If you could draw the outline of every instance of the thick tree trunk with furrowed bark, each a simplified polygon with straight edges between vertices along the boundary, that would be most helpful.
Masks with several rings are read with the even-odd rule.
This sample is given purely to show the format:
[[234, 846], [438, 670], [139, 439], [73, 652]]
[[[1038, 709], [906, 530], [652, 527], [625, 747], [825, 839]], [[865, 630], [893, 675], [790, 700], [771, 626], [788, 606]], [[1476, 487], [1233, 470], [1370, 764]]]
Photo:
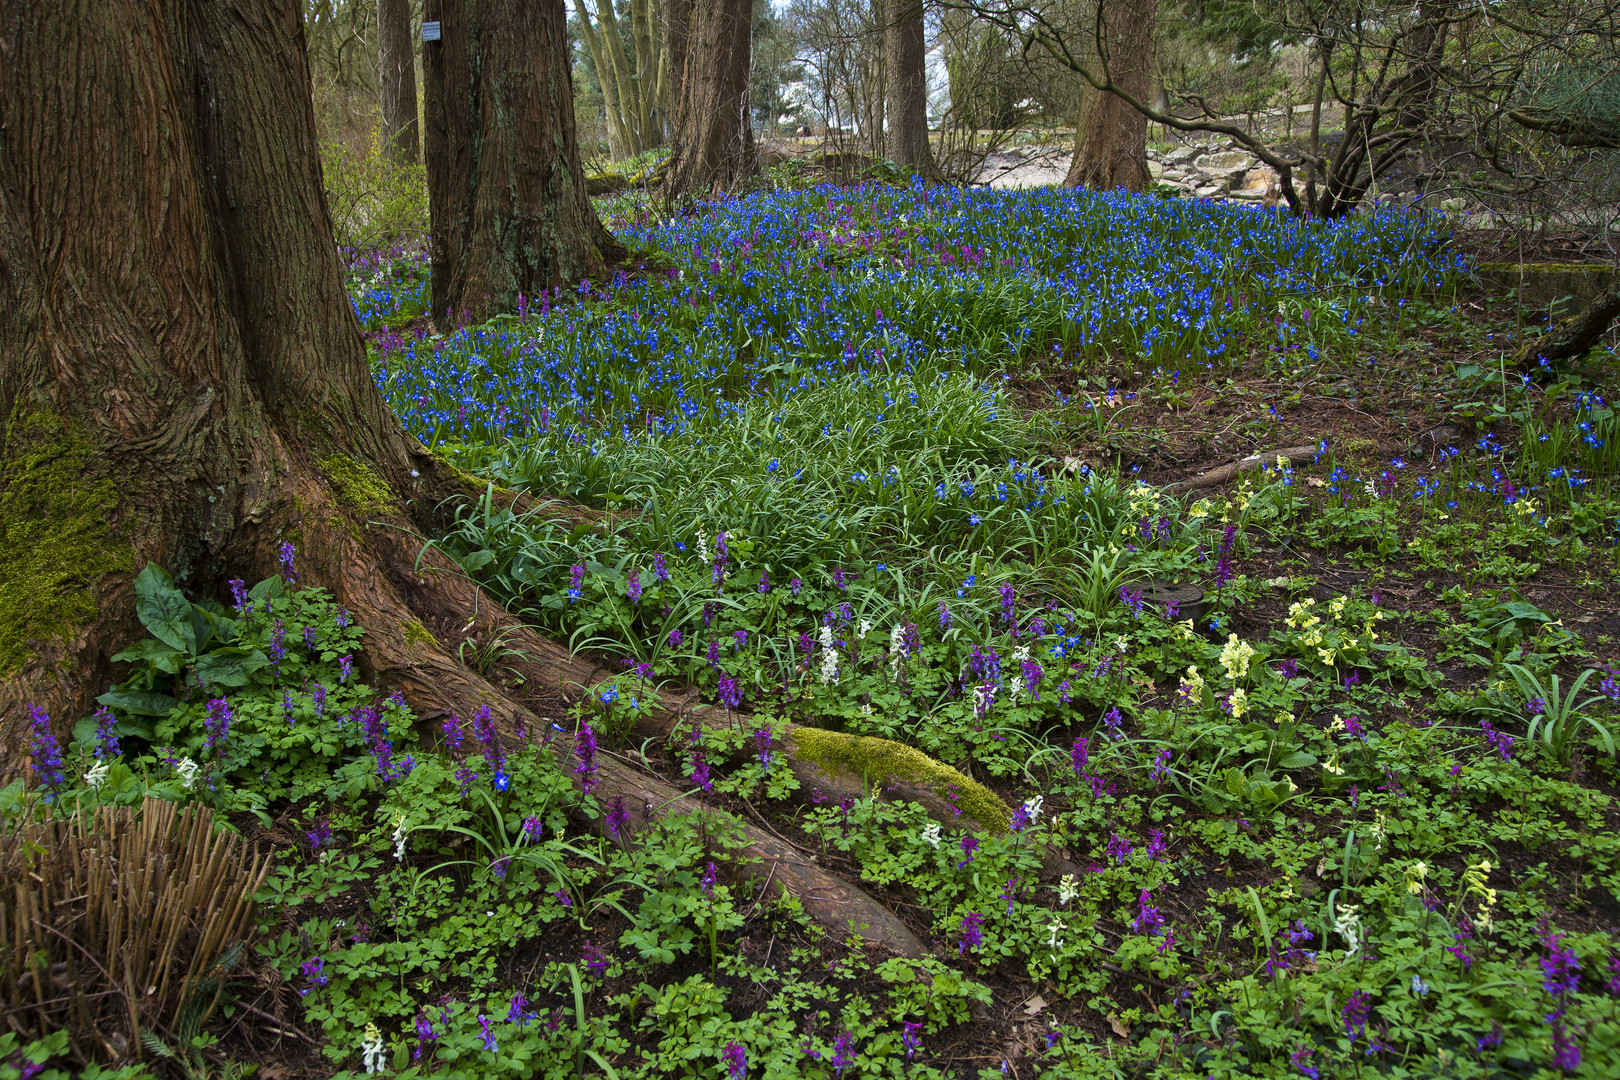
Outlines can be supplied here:
[[[130, 578], [147, 559], [168, 567], [195, 594], [221, 596], [228, 578], [273, 574], [282, 542], [294, 542], [301, 581], [330, 588], [368, 631], [362, 663], [372, 684], [400, 691], [425, 722], [488, 705], [507, 723], [542, 724], [522, 701], [458, 662], [455, 640], [501, 634], [517, 650], [526, 692], [587, 689], [610, 676], [520, 626], [423, 540], [443, 499], [465, 493], [464, 482], [403, 429], [380, 397], [345, 288], [320, 181], [299, 0], [216, 0], [203, 4], [154, 5], [135, 0], [0, 0], [0, 534], [0, 785], [28, 768], [28, 704], [48, 710], [60, 738], [119, 674], [108, 658], [140, 637]], [[761, 879], [800, 896], [808, 913], [836, 930], [855, 922], [868, 939], [913, 956], [924, 947], [891, 912], [764, 830], [743, 827]], [[633, 822], [697, 805], [657, 777], [604, 755], [597, 797], [623, 800]], [[664, 722], [693, 713], [687, 700], [661, 709]]]
[[576, 133], [566, 16], [562, 0], [534, 0], [514, 5], [481, 0], [425, 0], [424, 19], [440, 22], [440, 40], [423, 43], [426, 119], [425, 151], [431, 223], [432, 315], [442, 324], [516, 311], [522, 297], [534, 297], [547, 288], [573, 285], [602, 271], [606, 262], [623, 256], [623, 248], [600, 223], [587, 195]]
[[385, 151], [396, 161], [412, 165], [420, 160], [414, 51], [411, 31], [412, 25], [409, 0], [377, 0], [380, 100]]
[[[1152, 185], [1146, 158], [1146, 117], [1114, 93], [1101, 92], [1087, 95], [1066, 186], [1084, 186], [1102, 190], [1120, 188], [1139, 193]], [[1154, 0], [1095, 0], [1090, 47], [1095, 53], [1097, 65], [1115, 85], [1141, 102], [1152, 100], [1153, 60], [1156, 10]]]
[[896, 163], [930, 182], [937, 182], [941, 176], [931, 153], [927, 116], [926, 43], [923, 0], [888, 0], [886, 25], [888, 76], [888, 154]]
[[666, 200], [687, 196], [706, 197], [733, 189], [757, 169], [757, 155], [749, 118], [748, 95], [752, 29], [750, 0], [666, 0], [664, 7], [667, 51], [671, 77], [671, 151], [664, 178]]

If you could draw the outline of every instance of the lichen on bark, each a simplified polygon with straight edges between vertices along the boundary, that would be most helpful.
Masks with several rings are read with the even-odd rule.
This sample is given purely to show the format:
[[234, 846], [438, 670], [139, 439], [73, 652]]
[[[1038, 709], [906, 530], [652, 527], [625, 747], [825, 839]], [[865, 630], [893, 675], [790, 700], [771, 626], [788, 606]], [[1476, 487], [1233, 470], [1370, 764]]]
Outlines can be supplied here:
[[396, 507], [397, 499], [385, 480], [376, 471], [346, 455], [336, 454], [319, 461], [319, 467], [333, 485], [341, 501], [354, 509], [364, 513], [382, 513]]
[[134, 572], [134, 551], [108, 521], [119, 502], [119, 484], [97, 465], [100, 460], [91, 445], [51, 411], [15, 414], [6, 427], [0, 459], [0, 677], [10, 677], [36, 656], [33, 645], [51, 639], [66, 641], [99, 614], [96, 582], [108, 575]]

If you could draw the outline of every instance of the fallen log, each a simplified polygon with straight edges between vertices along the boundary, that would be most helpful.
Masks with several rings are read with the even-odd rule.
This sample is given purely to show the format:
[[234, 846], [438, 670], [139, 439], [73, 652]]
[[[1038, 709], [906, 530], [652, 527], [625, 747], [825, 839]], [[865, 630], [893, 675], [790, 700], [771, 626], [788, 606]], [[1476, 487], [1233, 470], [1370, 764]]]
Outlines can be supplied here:
[[1249, 456], [1208, 471], [1192, 478], [1167, 485], [1164, 490], [1173, 494], [1215, 486], [1226, 482], [1241, 474], [1259, 469], [1263, 466], [1284, 467], [1296, 460], [1314, 457], [1319, 452], [1315, 445], [1283, 448]]

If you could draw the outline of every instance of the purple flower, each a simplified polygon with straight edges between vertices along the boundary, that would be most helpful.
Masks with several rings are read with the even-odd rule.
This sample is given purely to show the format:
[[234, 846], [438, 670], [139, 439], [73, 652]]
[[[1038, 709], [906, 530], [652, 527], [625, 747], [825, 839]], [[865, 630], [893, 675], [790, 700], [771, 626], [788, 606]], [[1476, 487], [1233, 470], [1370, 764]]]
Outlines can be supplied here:
[[1009, 626], [1013, 626], [1016, 620], [1015, 601], [1015, 588], [1009, 584], [1003, 584], [999, 588], [1002, 615], [1004, 623]]
[[240, 614], [244, 613], [248, 605], [248, 593], [243, 580], [232, 578], [228, 583], [231, 591], [234, 609]]
[[351, 676], [353, 672], [353, 661], [352, 656], [348, 655], [339, 658], [340, 678], [340, 684], [345, 684]]
[[628, 576], [626, 594], [634, 606], [638, 604], [643, 593], [638, 570], [631, 570]]
[[717, 877], [717, 868], [713, 861], [709, 859], [699, 885], [706, 896], [712, 896]]
[[104, 706], [100, 706], [92, 718], [96, 721], [96, 744], [95, 755], [98, 759], [119, 756], [121, 751], [116, 729], [116, 720], [111, 710]]
[[717, 691], [725, 708], [730, 711], [735, 711], [739, 708], [742, 697], [742, 691], [736, 679], [728, 673], [722, 672], [719, 677], [717, 685]]
[[306, 626], [303, 630], [302, 635], [304, 646], [307, 651], [313, 653], [317, 647], [317, 635], [314, 626]]
[[767, 570], [762, 569], [759, 583], [756, 590], [760, 594], [768, 594], [771, 590], [769, 578]]
[[1574, 952], [1562, 944], [1563, 935], [1548, 929], [1541, 934], [1540, 940], [1548, 952], [1540, 961], [1544, 976], [1544, 989], [1556, 999], [1575, 992], [1578, 988], [1580, 972], [1579, 962]]
[[797, 577], [793, 577], [790, 582], [790, 590], [792, 595], [796, 597], [800, 594], [803, 586], [802, 580]]
[[1611, 957], [1607, 970], [1610, 977], [1606, 987], [1611, 996], [1620, 996], [1620, 953]]
[[1113, 833], [1106, 849], [1107, 855], [1115, 859], [1116, 864], [1123, 864], [1134, 849], [1130, 841], [1117, 833]]
[[473, 735], [480, 745], [486, 762], [494, 775], [496, 788], [505, 790], [499, 781], [504, 777], [505, 755], [489, 706], [481, 706], [473, 721]]
[[970, 912], [963, 916], [960, 925], [959, 955], [965, 955], [969, 950], [978, 948], [982, 945], [983, 937], [982, 930], [984, 918], [981, 914]]
[[426, 1054], [430, 1045], [437, 1037], [433, 1024], [425, 1009], [418, 1013], [415, 1022], [415, 1032], [417, 1036], [417, 1045], [412, 1054], [412, 1061], [420, 1061]]
[[721, 587], [725, 576], [725, 568], [729, 555], [726, 543], [727, 533], [723, 531], [717, 534], [715, 552], [712, 570], [712, 583], [717, 588]]
[[275, 619], [268, 647], [268, 653], [271, 661], [278, 664], [285, 659], [286, 653], [285, 639], [286, 631], [282, 618]]
[[281, 574], [285, 582], [289, 585], [293, 584], [296, 580], [294, 569], [295, 548], [291, 542], [284, 542], [280, 545], [279, 554], [279, 559]]
[[485, 1049], [492, 1053], [498, 1053], [498, 1045], [492, 1034], [490, 1020], [486, 1015], [480, 1014], [478, 1018], [480, 1026], [480, 1033]]
[[505, 1020], [510, 1023], [516, 1023], [522, 1026], [531, 1016], [525, 1011], [529, 1003], [521, 992], [515, 992], [511, 999], [509, 1012]]
[[1170, 775], [1169, 763], [1172, 757], [1172, 751], [1168, 748], [1164, 748], [1155, 757], [1149, 778], [1151, 782], [1157, 785], [1162, 784]]
[[[311, 983], [311, 989], [315, 987], [323, 987], [328, 985], [328, 978], [323, 974], [324, 959], [317, 955], [303, 962], [301, 966], [302, 975]], [[304, 990], [305, 995], [310, 991]]]
[[1077, 776], [1084, 778], [1088, 775], [1087, 766], [1089, 762], [1089, 737], [1082, 737], [1075, 740], [1071, 749], [1071, 757], [1073, 768]]
[[582, 564], [573, 564], [570, 569], [570, 580], [567, 594], [571, 603], [582, 598], [582, 585], [585, 569]]
[[665, 562], [665, 555], [662, 553], [655, 553], [653, 571], [655, 579], [660, 583], [668, 581], [670, 577]]
[[728, 1069], [728, 1080], [743, 1080], [747, 1071], [747, 1060], [745, 1048], [741, 1044], [734, 1042], [729, 1042], [725, 1047], [722, 1054], [722, 1059]]
[[1313, 1047], [1301, 1046], [1291, 1054], [1290, 1061], [1301, 1074], [1313, 1080], [1320, 1080], [1320, 1071], [1308, 1064], [1315, 1052]]
[[1561, 1005], [1552, 1013], [1545, 1017], [1552, 1029], [1553, 1061], [1555, 1067], [1567, 1074], [1572, 1073], [1579, 1068], [1581, 1061], [1581, 1049], [1573, 1034], [1569, 1030], [1564, 1023], [1565, 1007]]
[[1042, 665], [1033, 660], [1024, 660], [1022, 664], [1022, 670], [1024, 689], [1031, 697], [1032, 701], [1040, 701], [1039, 687], [1045, 673]]
[[1372, 1001], [1371, 994], [1362, 990], [1357, 990], [1351, 996], [1341, 1011], [1341, 1018], [1349, 1041], [1353, 1044], [1365, 1034], [1365, 1028], [1370, 1016]]
[[625, 807], [622, 796], [616, 796], [606, 815], [605, 822], [610, 834], [616, 838], [620, 837], [621, 832], [629, 821], [629, 815]]
[[330, 843], [332, 836], [329, 823], [323, 819], [312, 823], [311, 829], [305, 832], [306, 838], [310, 844], [312, 851], [317, 851], [322, 847]]
[[1108, 730], [1108, 734], [1110, 738], [1117, 740], [1123, 737], [1121, 726], [1123, 717], [1117, 706], [1112, 706], [1103, 719], [1104, 725]]
[[960, 846], [965, 858], [957, 863], [957, 869], [962, 869], [972, 862], [976, 851], [981, 844], [972, 833], [964, 833]]
[[843, 591], [846, 587], [845, 575], [841, 566], [834, 566], [833, 573], [834, 583], [837, 588]]
[[763, 728], [755, 732], [754, 738], [758, 760], [767, 771], [771, 767], [772, 757], [771, 747], [772, 741], [772, 734], [768, 728]]
[[205, 740], [202, 752], [205, 756], [214, 750], [223, 753], [222, 748], [228, 736], [233, 717], [233, 711], [228, 701], [222, 698], [216, 698], [207, 703], [207, 714], [204, 721]]
[[1163, 830], [1155, 828], [1150, 831], [1149, 842], [1145, 850], [1146, 854], [1156, 861], [1164, 861], [1164, 857], [1167, 852], [1167, 844]]
[[951, 626], [952, 618], [947, 602], [941, 600], [938, 604], [938, 624], [939, 628], [942, 632], [946, 630]]
[[1218, 557], [1215, 578], [1218, 589], [1231, 581], [1235, 576], [1231, 555], [1234, 546], [1237, 527], [1236, 522], [1227, 525], [1218, 548]]
[[337, 615], [335, 619], [335, 625], [340, 628], [346, 628], [350, 625], [351, 619], [351, 614], [346, 608], [340, 607]]
[[326, 705], [327, 691], [324, 685], [316, 684], [313, 688], [311, 694], [311, 698], [317, 717], [324, 715], [324, 710]]
[[706, 653], [706, 659], [708, 663], [718, 671], [719, 669], [719, 646], [717, 640], [711, 640]]
[[572, 772], [582, 777], [582, 789], [585, 794], [591, 794], [597, 786], [597, 768], [595, 760], [597, 745], [595, 733], [587, 721], [582, 720], [574, 744], [574, 749], [578, 762]]
[[1143, 591], [1139, 589], [1134, 590], [1126, 585], [1120, 585], [1118, 592], [1121, 603], [1132, 611], [1134, 615], [1140, 618], [1144, 607]]
[[582, 955], [582, 962], [590, 974], [599, 976], [604, 973], [608, 966], [608, 961], [606, 955], [587, 939], [585, 943]]
[[1355, 716], [1349, 716], [1344, 721], [1344, 726], [1346, 733], [1352, 737], [1365, 741], [1367, 737], [1366, 730], [1361, 719]]
[[678, 647], [682, 643], [683, 637], [681, 630], [677, 628], [670, 631], [667, 640], [669, 647]]
[[923, 1025], [919, 1022], [905, 1021], [903, 1025], [903, 1043], [905, 1050], [906, 1060], [910, 1061], [914, 1060], [916, 1053], [922, 1049], [922, 1045], [919, 1035]]
[[528, 815], [524, 819], [522, 834], [525, 841], [532, 843], [540, 841], [543, 832], [543, 819], [537, 815]]
[[745, 647], [749, 635], [747, 630], [737, 630], [732, 635], [738, 649]]
[[1482, 719], [1481, 727], [1488, 739], [1504, 761], [1510, 761], [1512, 756], [1513, 737], [1505, 733], [1497, 732], [1489, 719]]
[[838, 1035], [834, 1042], [834, 1053], [830, 1061], [836, 1076], [841, 1076], [846, 1068], [855, 1063], [856, 1058], [851, 1034], [846, 1030]]
[[1133, 932], [1140, 935], [1153, 935], [1164, 926], [1164, 921], [1157, 906], [1150, 906], [1151, 894], [1145, 889], [1139, 894], [1139, 909], [1138, 914], [1132, 925]]

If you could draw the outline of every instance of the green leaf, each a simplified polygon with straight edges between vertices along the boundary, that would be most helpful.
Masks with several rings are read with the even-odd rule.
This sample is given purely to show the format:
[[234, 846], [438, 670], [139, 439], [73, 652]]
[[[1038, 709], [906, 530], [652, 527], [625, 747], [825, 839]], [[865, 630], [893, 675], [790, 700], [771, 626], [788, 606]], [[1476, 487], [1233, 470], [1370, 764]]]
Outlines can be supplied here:
[[236, 647], [226, 647], [197, 658], [192, 667], [198, 679], [206, 685], [237, 687], [246, 685], [254, 672], [268, 666], [269, 661], [263, 652]]
[[96, 700], [100, 704], [126, 712], [144, 716], [167, 716], [179, 703], [169, 695], [148, 691], [126, 690], [115, 689], [99, 696]]
[[187, 654], [180, 650], [159, 640], [147, 638], [113, 656], [112, 660], [116, 662], [147, 662], [160, 671], [169, 674], [177, 674], [183, 666]]
[[1294, 769], [1305, 768], [1318, 763], [1318, 758], [1314, 755], [1304, 751], [1294, 751], [1282, 757], [1278, 762], [1279, 767], [1285, 769]]
[[135, 581], [137, 616], [152, 635], [168, 645], [189, 655], [196, 652], [196, 641], [191, 622], [192, 605], [175, 586], [170, 574], [154, 563], [149, 562]]

